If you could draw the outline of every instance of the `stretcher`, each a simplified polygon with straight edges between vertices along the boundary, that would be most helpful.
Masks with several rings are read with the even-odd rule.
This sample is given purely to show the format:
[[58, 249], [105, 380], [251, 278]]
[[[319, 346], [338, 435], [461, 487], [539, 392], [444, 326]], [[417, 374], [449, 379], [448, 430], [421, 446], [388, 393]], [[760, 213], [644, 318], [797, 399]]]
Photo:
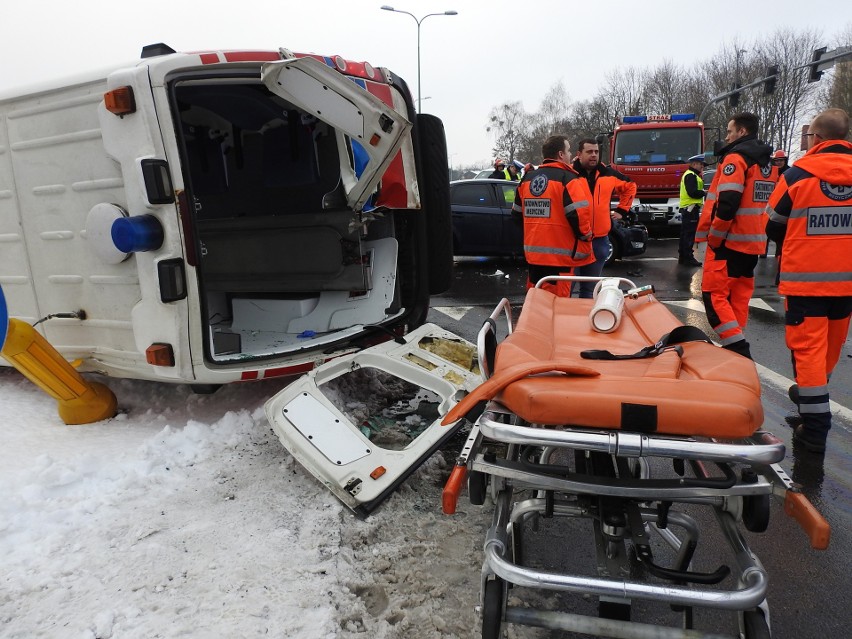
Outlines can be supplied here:
[[[445, 514], [455, 513], [464, 483], [472, 505], [494, 504], [493, 523], [485, 537], [480, 600], [483, 639], [501, 638], [505, 624], [522, 624], [605, 637], [771, 637], [766, 572], [740, 528], [757, 533], [767, 530], [772, 494], [784, 497], [785, 510], [803, 526], [814, 548], [828, 547], [830, 527], [778, 465], [786, 453], [782, 442], [764, 429], [759, 380], [753, 361], [718, 347], [697, 330], [682, 325], [652, 293], [623, 278], [599, 280], [595, 300], [558, 297], [541, 286], [553, 278], [546, 278], [528, 292], [516, 324], [509, 301], [503, 299], [479, 331], [477, 347], [483, 382], [454, 406], [442, 421], [450, 426], [465, 418], [473, 425], [442, 495]], [[699, 630], [696, 621], [707, 610], [736, 612], [728, 632]], [[649, 623], [632, 620], [632, 610], [655, 610]], [[706, 536], [725, 551], [720, 558], [698, 541]], [[604, 285], [609, 287], [610, 302], [602, 303]]]

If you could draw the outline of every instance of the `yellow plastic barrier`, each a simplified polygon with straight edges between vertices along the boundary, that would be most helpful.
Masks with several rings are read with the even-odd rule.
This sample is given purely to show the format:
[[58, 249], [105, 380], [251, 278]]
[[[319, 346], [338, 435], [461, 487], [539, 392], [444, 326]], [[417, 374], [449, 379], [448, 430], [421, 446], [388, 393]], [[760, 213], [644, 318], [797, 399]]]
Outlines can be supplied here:
[[58, 401], [58, 414], [66, 424], [86, 424], [113, 417], [116, 413], [117, 402], [115, 396], [109, 388], [99, 383], [86, 381], [49, 343], [46, 339], [27, 323], [10, 317], [5, 343], [0, 354], [25, 376]]

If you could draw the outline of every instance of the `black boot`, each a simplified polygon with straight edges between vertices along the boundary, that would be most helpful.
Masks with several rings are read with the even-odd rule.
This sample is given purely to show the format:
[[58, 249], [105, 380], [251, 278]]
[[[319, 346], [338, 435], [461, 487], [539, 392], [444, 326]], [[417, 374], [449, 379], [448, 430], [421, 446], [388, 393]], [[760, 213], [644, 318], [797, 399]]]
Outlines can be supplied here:
[[803, 424], [794, 427], [793, 434], [794, 449], [796, 446], [804, 448], [808, 452], [824, 455], [826, 450], [826, 445], [827, 433], [823, 433], [809, 429]]
[[702, 266], [702, 263], [694, 258], [695, 257], [691, 255], [686, 257], [680, 257], [678, 261], [680, 265], [692, 266], [693, 267], [698, 267]]
[[788, 389], [788, 396], [791, 401], [798, 406], [799, 404], [799, 390], [797, 384], [792, 384]]

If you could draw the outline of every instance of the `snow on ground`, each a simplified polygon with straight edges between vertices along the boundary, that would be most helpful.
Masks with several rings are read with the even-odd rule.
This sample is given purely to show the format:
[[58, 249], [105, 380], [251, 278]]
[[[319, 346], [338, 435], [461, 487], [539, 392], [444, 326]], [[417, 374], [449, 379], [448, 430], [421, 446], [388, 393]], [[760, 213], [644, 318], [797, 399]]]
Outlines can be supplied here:
[[152, 637], [445, 638], [478, 636], [477, 605], [482, 542], [490, 517], [479, 509], [460, 502], [460, 513], [451, 518], [440, 513], [440, 489], [449, 469], [441, 454], [434, 456], [385, 504], [365, 521], [358, 520], [291, 458], [271, 430], [262, 408], [266, 400], [283, 387], [281, 381], [230, 385], [209, 396], [192, 394], [188, 387], [129, 380], [104, 380], [117, 395], [121, 413], [114, 419], [83, 426], [65, 426], [57, 415], [55, 402], [12, 369], [0, 368], [0, 486], [0, 636], [8, 639], [46, 637], [89, 639]]

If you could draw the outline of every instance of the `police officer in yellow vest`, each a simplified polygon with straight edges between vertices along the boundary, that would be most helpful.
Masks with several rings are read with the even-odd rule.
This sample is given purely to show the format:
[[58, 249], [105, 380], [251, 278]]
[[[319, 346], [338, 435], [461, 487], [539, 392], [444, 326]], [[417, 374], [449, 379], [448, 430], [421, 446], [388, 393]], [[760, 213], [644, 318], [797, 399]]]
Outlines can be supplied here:
[[700, 262], [695, 259], [693, 252], [696, 231], [701, 210], [705, 195], [702, 171], [706, 164], [704, 153], [689, 158], [688, 163], [689, 168], [683, 174], [680, 185], [680, 197], [681, 227], [679, 247], [679, 264], [687, 266], [701, 266]]

